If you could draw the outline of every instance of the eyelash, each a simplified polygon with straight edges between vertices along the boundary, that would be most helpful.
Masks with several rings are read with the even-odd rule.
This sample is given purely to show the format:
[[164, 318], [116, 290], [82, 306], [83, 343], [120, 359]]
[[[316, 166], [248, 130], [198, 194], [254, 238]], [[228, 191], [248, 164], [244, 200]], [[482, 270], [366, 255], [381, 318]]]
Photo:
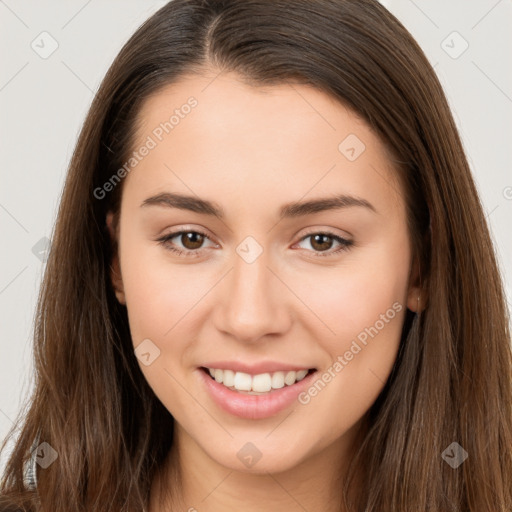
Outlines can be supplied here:
[[[171, 239], [183, 234], [192, 233], [201, 235], [208, 239], [210, 237], [201, 231], [195, 230], [183, 230], [170, 233], [156, 240], [166, 249], [185, 257], [195, 257], [200, 256], [202, 249], [192, 250], [185, 250], [177, 248], [169, 243]], [[299, 243], [314, 235], [323, 235], [331, 238], [341, 244], [340, 248], [334, 251], [330, 252], [325, 251], [321, 252], [317, 251], [312, 251], [315, 253], [315, 257], [327, 257], [338, 254], [343, 251], [347, 251], [353, 245], [353, 241], [348, 240], [328, 231], [311, 232], [300, 239]]]

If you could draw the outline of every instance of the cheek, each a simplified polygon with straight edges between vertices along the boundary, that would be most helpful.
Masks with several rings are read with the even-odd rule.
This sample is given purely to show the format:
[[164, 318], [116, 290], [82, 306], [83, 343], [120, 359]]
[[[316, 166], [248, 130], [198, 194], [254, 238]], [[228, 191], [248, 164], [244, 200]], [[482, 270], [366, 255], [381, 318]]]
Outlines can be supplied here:
[[181, 326], [182, 320], [191, 310], [208, 288], [208, 280], [212, 279], [206, 273], [198, 270], [197, 266], [172, 263], [170, 255], [156, 243], [141, 242], [127, 233], [120, 246], [121, 256], [121, 269], [133, 342], [136, 346], [144, 337], [162, 341], [169, 337]]
[[140, 339], [150, 337], [165, 345], [172, 337], [174, 348], [178, 348], [179, 339], [185, 339], [180, 333], [194, 319], [195, 307], [199, 312], [201, 300], [214, 285], [215, 281], [211, 275], [192, 270], [192, 266], [186, 267], [164, 265], [160, 266], [154, 265], [142, 271], [143, 262], [141, 262], [141, 271], [137, 272], [136, 262], [133, 262], [133, 272], [126, 272], [126, 276], [129, 283], [125, 288], [130, 327], [134, 344], [138, 343]]
[[183, 381], [183, 367], [190, 366], [190, 356], [195, 348], [193, 331], [197, 314], [201, 307], [201, 299], [216, 282], [211, 272], [201, 271], [194, 265], [179, 265], [171, 263], [166, 251], [157, 245], [140, 248], [142, 244], [133, 242], [126, 236], [122, 248], [121, 267], [132, 341], [135, 348], [145, 340], [149, 339], [158, 356], [147, 366], [139, 360], [139, 366], [151, 388], [166, 407], [173, 412], [186, 411], [190, 410], [189, 396], [183, 392], [179, 383]]
[[317, 337], [331, 360], [312, 385], [301, 398], [301, 403], [324, 416], [324, 421], [332, 425], [333, 429], [350, 427], [354, 419], [362, 417], [380, 393], [390, 373], [397, 356], [405, 313], [410, 256], [406, 237], [401, 245], [379, 245], [351, 260], [347, 259], [345, 265], [333, 270], [332, 275], [309, 282], [309, 290], [323, 290], [323, 293], [309, 293], [311, 308], [320, 313], [322, 320], [334, 333], [324, 329], [325, 335]]
[[[407, 293], [410, 257], [406, 238], [403, 243], [391, 244], [376, 244], [372, 247], [364, 248], [353, 254], [347, 253], [346, 257], [335, 266], [318, 268], [314, 271], [301, 273], [300, 279], [295, 278], [297, 295], [301, 297], [317, 318], [314, 329], [317, 333], [316, 339], [322, 340], [328, 352], [332, 355], [344, 352], [357, 337], [364, 338], [366, 330], [376, 324], [386, 339], [395, 340], [400, 334]], [[319, 336], [320, 329], [323, 334]]]
[[343, 424], [344, 428], [349, 428], [353, 419], [362, 417], [380, 393], [390, 373], [397, 356], [406, 309], [406, 302], [410, 257], [406, 237], [387, 244], [376, 244], [361, 251], [355, 256], [347, 256], [342, 265], [303, 281], [302, 294], [308, 290], [308, 305], [321, 318], [323, 325], [317, 322], [316, 332], [324, 334], [315, 336], [329, 359], [314, 385], [305, 394], [301, 403], [311, 405], [319, 415], [326, 414], [324, 421], [331, 422], [334, 428]]

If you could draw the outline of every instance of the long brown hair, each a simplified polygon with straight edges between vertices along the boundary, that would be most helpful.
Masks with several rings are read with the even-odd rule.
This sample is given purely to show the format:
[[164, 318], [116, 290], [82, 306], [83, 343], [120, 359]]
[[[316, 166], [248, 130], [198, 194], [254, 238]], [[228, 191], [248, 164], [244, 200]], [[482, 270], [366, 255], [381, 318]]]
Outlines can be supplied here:
[[[423, 52], [401, 23], [375, 0], [173, 0], [144, 23], [121, 50], [99, 88], [83, 126], [69, 167], [39, 299], [34, 337], [35, 389], [6, 440], [17, 435], [0, 487], [3, 502], [32, 511], [142, 511], [147, 505], [151, 482], [172, 445], [173, 420], [144, 379], [134, 355], [125, 308], [116, 301], [110, 278], [111, 247], [104, 216], [120, 207], [121, 185], [100, 200], [94, 193], [121, 168], [131, 150], [137, 114], [146, 98], [186, 74], [198, 72], [206, 66], [238, 73], [255, 86], [288, 82], [310, 84], [356, 111], [380, 137], [392, 155], [407, 205], [409, 229], [427, 306], [418, 316], [407, 312], [399, 353], [389, 380], [368, 413], [369, 427], [350, 467], [364, 470], [363, 492], [347, 505], [354, 512], [512, 512], [512, 361], [508, 315], [502, 284], [485, 217], [451, 112], [439, 82]], [[59, 454], [55, 463], [37, 471], [37, 489], [29, 488], [23, 478], [34, 446], [45, 441]], [[469, 458], [455, 469], [442, 455], [455, 442], [467, 452]], [[339, 491], [347, 499], [350, 482], [348, 478]]]

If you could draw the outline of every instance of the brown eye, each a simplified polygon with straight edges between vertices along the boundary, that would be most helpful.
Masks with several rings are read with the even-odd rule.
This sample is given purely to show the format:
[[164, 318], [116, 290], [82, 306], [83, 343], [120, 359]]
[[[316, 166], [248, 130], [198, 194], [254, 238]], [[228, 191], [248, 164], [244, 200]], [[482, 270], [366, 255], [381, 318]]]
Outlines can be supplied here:
[[[343, 238], [333, 233], [327, 232], [316, 232], [305, 236], [301, 239], [301, 243], [309, 240], [309, 244], [310, 248], [309, 252], [313, 252], [314, 256], [318, 257], [321, 256], [333, 256], [342, 251], [348, 250], [352, 246], [354, 242]], [[335, 243], [339, 246], [337, 250], [331, 250], [331, 249]]]
[[331, 248], [333, 244], [333, 239], [331, 236], [323, 234], [317, 234], [311, 236], [311, 245], [314, 249], [319, 251], [323, 251], [327, 250]]
[[183, 232], [180, 237], [180, 240], [184, 247], [191, 250], [198, 249], [202, 246], [205, 236], [200, 233], [194, 232]]
[[156, 240], [165, 248], [181, 256], [186, 256], [193, 257], [201, 255], [205, 247], [203, 247], [205, 241], [209, 241], [211, 239], [205, 234], [197, 231], [189, 230], [183, 230], [168, 234]]

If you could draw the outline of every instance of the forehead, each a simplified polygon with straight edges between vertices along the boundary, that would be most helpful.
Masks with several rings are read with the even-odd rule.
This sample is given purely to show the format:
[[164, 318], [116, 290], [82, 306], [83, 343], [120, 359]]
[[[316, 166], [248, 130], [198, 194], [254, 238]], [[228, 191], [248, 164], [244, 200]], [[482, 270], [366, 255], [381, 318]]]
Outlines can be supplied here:
[[314, 196], [343, 192], [363, 196], [369, 193], [380, 203], [399, 203], [401, 193], [396, 174], [384, 145], [367, 124], [353, 111], [327, 94], [308, 85], [288, 83], [262, 87], [249, 85], [234, 73], [224, 73], [217, 75], [189, 75], [159, 90], [144, 103], [139, 113], [134, 151], [151, 141], [152, 148], [136, 165], [126, 179], [139, 189], [153, 192], [176, 187], [207, 197], [219, 192], [224, 197], [216, 202], [228, 201], [244, 190], [247, 200], [281, 201], [295, 200], [307, 194]]
[[[186, 124], [206, 142], [211, 136], [238, 135], [239, 143], [243, 138], [249, 143], [262, 141], [268, 147], [272, 140], [277, 147], [285, 138], [287, 143], [301, 142], [304, 136], [326, 139], [325, 143], [337, 146], [336, 142], [348, 127], [352, 127], [363, 138], [376, 138], [364, 121], [352, 110], [331, 96], [309, 85], [288, 82], [271, 85], [250, 85], [234, 71], [220, 74], [186, 75], [176, 82], [164, 87], [145, 101], [138, 115], [139, 135], [143, 135], [149, 130], [170, 119], [175, 112], [180, 118], [172, 121], [174, 133], [185, 118], [189, 119]], [[185, 106], [191, 97], [198, 103], [189, 113], [182, 114], [179, 110], [190, 110]]]

